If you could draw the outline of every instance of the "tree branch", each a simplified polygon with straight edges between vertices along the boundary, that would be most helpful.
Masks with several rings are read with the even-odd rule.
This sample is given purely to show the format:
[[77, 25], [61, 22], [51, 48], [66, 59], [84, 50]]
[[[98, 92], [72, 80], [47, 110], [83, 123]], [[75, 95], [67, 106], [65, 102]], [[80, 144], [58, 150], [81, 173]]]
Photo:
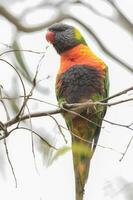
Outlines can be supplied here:
[[100, 12], [88, 2], [86, 2], [82, 0], [78, 0], [74, 3], [77, 3], [83, 5], [83, 6], [88, 8], [89, 9], [94, 13], [99, 16], [109, 20], [118, 25], [125, 30], [127, 30], [130, 34], [132, 37], [133, 29], [133, 25], [123, 13], [121, 10], [116, 4], [113, 0], [107, 0], [109, 1], [105, 0], [105, 1], [109, 3], [116, 12], [118, 20], [116, 20], [116, 17], [109, 17]]
[[131, 22], [130, 21], [123, 13], [119, 7], [118, 7], [114, 1], [115, 0], [108, 0], [108, 4], [109, 2], [111, 6], [112, 5], [113, 8], [115, 9], [119, 16], [119, 19], [121, 23], [125, 28], [126, 29], [130, 32], [131, 35], [133, 32], [133, 23]]
[[20, 20], [12, 14], [5, 8], [2, 6], [0, 6], [0, 14], [4, 17], [10, 22], [15, 25], [19, 32], [20, 31], [28, 33], [32, 32], [39, 31], [47, 27], [56, 22], [62, 21], [62, 20], [66, 18], [66, 15], [62, 13], [59, 12], [56, 17], [55, 17], [51, 19], [50, 20], [50, 21], [34, 26], [31, 26], [33, 27], [26, 26], [20, 22]]
[[[81, 107], [84, 109], [85, 109], [90, 106], [93, 105], [111, 106], [113, 106], [117, 105], [121, 103], [124, 103], [129, 101], [133, 101], [133, 98], [129, 98], [129, 99], [122, 100], [111, 103], [103, 103], [104, 100], [105, 102], [105, 99], [100, 101], [98, 102], [92, 102], [89, 101], [82, 103], [68, 104], [64, 105], [68, 108], [66, 109], [65, 107], [60, 108], [57, 106], [53, 104], [49, 103], [47, 103], [57, 107], [59, 108], [49, 111], [30, 113], [30, 116], [31, 118], [40, 117], [48, 116], [65, 112], [71, 112], [73, 113], [71, 114], [76, 114], [76, 109], [75, 110], [75, 112], [72, 111], [74, 110], [70, 110], [76, 107], [78, 111], [80, 106]], [[18, 116], [16, 116], [12, 119], [5, 123], [3, 124], [2, 122], [2, 127], [9, 127], [18, 122], [19, 121], [23, 121], [27, 119], [29, 119], [29, 114], [22, 115], [19, 119]], [[118, 93], [107, 98], [106, 99], [107, 101], [109, 98], [109, 100], [124, 94], [128, 92], [129, 91], [133, 90], [133, 87], [129, 87], [129, 88]], [[40, 101], [46, 103], [48, 102], [42, 101]], [[33, 100], [37, 100], [35, 99], [33, 98]], [[77, 114], [79, 114], [78, 112]]]
[[0, 6], [0, 14], [6, 18], [9, 21], [13, 24], [15, 25], [19, 32], [20, 31], [29, 33], [32, 32], [39, 31], [50, 26], [50, 25], [54, 23], [59, 22], [65, 19], [69, 19], [73, 20], [77, 22], [87, 30], [94, 38], [98, 44], [105, 53], [116, 61], [131, 72], [133, 72], [133, 67], [129, 65], [124, 61], [120, 59], [107, 48], [104, 45], [96, 35], [88, 26], [83, 23], [78, 19], [76, 17], [72, 16], [69, 14], [65, 14], [60, 10], [57, 15], [57, 16], [50, 20], [51, 21], [45, 22], [43, 23], [38, 25], [32, 26], [27, 26], [23, 24], [22, 23], [19, 19], [11, 14], [7, 9], [2, 6]]
[[95, 40], [100, 47], [104, 52], [105, 53], [114, 60], [120, 64], [126, 69], [130, 72], [132, 72], [133, 74], [133, 66], [128, 65], [127, 63], [119, 58], [108, 49], [102, 42], [98, 37], [94, 31], [93, 32], [91, 28], [90, 28], [78, 19], [76, 17], [72, 16], [69, 15], [67, 18], [75, 21], [78, 23], [88, 31], [86, 32], [89, 32]]
[[[105, 101], [115, 98], [124, 94], [128, 92], [129, 91], [133, 90], [133, 87], [130, 87], [126, 89], [98, 102], [95, 102], [89, 101], [82, 103], [68, 104], [64, 105], [67, 107], [63, 107], [59, 108], [58, 106], [51, 103], [46, 102], [46, 101], [35, 99], [33, 98], [28, 100], [36, 100], [40, 102], [47, 103], [56, 107], [57, 107], [57, 109], [50, 111], [39, 112], [27, 114], [21, 113], [20, 112], [21, 116], [16, 115], [13, 119], [10, 120], [5, 123], [0, 122], [0, 129], [3, 130], [4, 134], [0, 137], [0, 140], [4, 139], [9, 136], [12, 132], [18, 129], [22, 129], [30, 131], [34, 134], [35, 134], [39, 137], [46, 143], [47, 143], [49, 147], [56, 149], [56, 147], [54, 147], [37, 133], [33, 130], [25, 127], [21, 127], [19, 126], [21, 121], [27, 120], [30, 116], [30, 118], [48, 116], [52, 117], [58, 126], [58, 127], [60, 131], [62, 126], [58, 124], [58, 122], [52, 116], [53, 114], [57, 114], [67, 112], [71, 113], [73, 115], [78, 115], [78, 116], [83, 118], [91, 123], [95, 123], [92, 121], [91, 121], [80, 114], [80, 111], [84, 111], [82, 110], [85, 109], [87, 110], [89, 106], [99, 105], [104, 106], [113, 106], [129, 101], [133, 101], [133, 98], [126, 99], [124, 100], [116, 101], [112, 103], [104, 103]], [[132, 122], [130, 125], [123, 125], [116, 123], [111, 122], [103, 119], [104, 121], [109, 123], [113, 125], [118, 125], [128, 129], [133, 130], [131, 127], [132, 126]], [[15, 124], [16, 123], [18, 123], [19, 125], [9, 131], [8, 132], [7, 128]], [[126, 153], [128, 149], [131, 142], [131, 140], [124, 153], [120, 153], [122, 154], [122, 158], [119, 160], [122, 160]], [[101, 145], [98, 145], [99, 147], [106, 148]], [[109, 149], [107, 146], [107, 149], [113, 150], [113, 149], [109, 147]], [[35, 78], [36, 76], [38, 71], [38, 67], [36, 73]], [[78, 139], [83, 140], [82, 138], [78, 137]], [[89, 140], [84, 142], [88, 142], [89, 144]], [[2, 102], [2, 97], [1, 100]], [[116, 151], [115, 149], [114, 151]], [[34, 86], [33, 87], [34, 89]], [[10, 101], [10, 98], [9, 99]], [[62, 135], [62, 132], [61, 133]], [[64, 135], [63, 136], [64, 138]]]

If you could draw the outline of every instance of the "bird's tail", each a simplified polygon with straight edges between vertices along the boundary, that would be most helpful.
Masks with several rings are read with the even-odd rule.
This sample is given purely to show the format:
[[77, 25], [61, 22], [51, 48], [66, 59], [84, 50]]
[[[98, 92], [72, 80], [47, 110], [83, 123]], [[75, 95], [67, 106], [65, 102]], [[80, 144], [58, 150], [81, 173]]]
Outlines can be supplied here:
[[72, 145], [73, 161], [75, 177], [75, 184], [76, 196], [76, 200], [83, 200], [85, 185], [89, 174], [90, 162], [93, 152], [92, 145], [91, 141], [92, 143], [94, 136], [94, 130], [88, 126], [88, 121], [85, 120], [80, 118], [74, 118], [72, 122], [71, 130], [72, 132]]
[[[75, 180], [76, 199], [77, 200], [83, 200], [84, 192], [85, 185], [88, 177], [90, 165], [91, 155], [91, 151], [87, 144], [83, 142], [80, 141], [80, 144], [78, 141], [77, 143], [73, 142], [73, 162], [74, 166]], [[78, 145], [78, 149], [77, 151], [77, 147]], [[76, 144], [76, 149], [75, 147]], [[75, 140], [74, 138], [73, 140]]]

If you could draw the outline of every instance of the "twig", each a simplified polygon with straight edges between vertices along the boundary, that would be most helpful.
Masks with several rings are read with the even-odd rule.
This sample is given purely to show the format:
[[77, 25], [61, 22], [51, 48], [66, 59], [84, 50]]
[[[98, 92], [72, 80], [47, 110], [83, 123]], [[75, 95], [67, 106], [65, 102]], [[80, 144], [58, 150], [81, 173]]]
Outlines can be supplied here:
[[17, 180], [16, 176], [12, 163], [10, 159], [9, 153], [6, 141], [5, 137], [4, 139], [4, 144], [5, 148], [8, 161], [11, 168], [12, 173], [14, 178], [15, 184], [16, 189], [17, 187], [18, 183], [17, 185]]
[[23, 91], [24, 98], [26, 96], [26, 92], [24, 83], [22, 78], [20, 74], [17, 70], [12, 64], [5, 60], [0, 58], [0, 61], [4, 62], [14, 69], [18, 76], [22, 85]]
[[39, 70], [40, 64], [45, 55], [46, 54], [43, 54], [39, 61], [39, 62], [36, 69], [35, 75], [32, 82], [33, 84], [31, 89], [28, 95], [25, 94], [23, 103], [20, 109], [15, 118], [19, 118], [19, 123], [21, 121], [22, 113], [24, 109], [27, 104], [28, 101], [31, 95], [32, 97], [33, 93], [33, 92], [36, 86], [36, 81]]
[[28, 105], [26, 105], [27, 110], [28, 110], [29, 118], [31, 133], [31, 146], [33, 157], [35, 168], [36, 172], [39, 174], [36, 161], [36, 158], [34, 144], [34, 140], [33, 133], [32, 128], [33, 130], [32, 126], [33, 128], [32, 123], [32, 119], [30, 115], [30, 111]]
[[[40, 59], [37, 66], [34, 78], [32, 82], [33, 82], [33, 86], [30, 92], [30, 94], [27, 100], [28, 103], [29, 97], [33, 95], [33, 90], [35, 89], [37, 82], [37, 78], [39, 71], [39, 69], [41, 65], [41, 63], [45, 55], [45, 52]], [[31, 130], [31, 137], [32, 145], [32, 150], [34, 161], [35, 167], [38, 174], [38, 172], [37, 166], [35, 153], [34, 146], [34, 140], [32, 132]], [[30, 122], [31, 126], [31, 129], [32, 131], [32, 124], [31, 119], [30, 112], [27, 105], [26, 104], [27, 110], [28, 108]]]
[[[116, 97], [118, 97], [124, 94], [125, 94], [130, 91], [133, 90], [133, 86], [132, 86], [128, 88], [115, 94], [101, 100], [98, 102], [104, 102], [108, 100], [110, 100]], [[44, 101], [45, 100], [38, 99], [33, 97], [29, 97], [29, 96], [30, 95], [26, 95], [26, 99], [28, 96], [30, 101], [31, 100], [34, 100], [39, 102], [48, 104], [56, 107], [59, 108], [58, 106], [52, 103]], [[21, 96], [11, 97], [2, 96], [2, 98], [0, 98], [0, 100], [4, 99], [9, 100], [14, 100], [20, 98], [24, 98], [24, 96], [23, 95], [19, 95]], [[127, 102], [128, 101], [130, 101], [131, 97], [129, 100], [127, 98]], [[70, 108], [69, 104], [68, 107]], [[70, 105], [72, 105], [71, 103]], [[81, 105], [80, 103], [79, 105]]]
[[92, 11], [97, 15], [101, 17], [105, 18], [113, 22], [115, 21], [115, 20], [108, 16], [103, 14], [104, 13], [99, 12], [95, 7], [90, 4], [88, 3], [90, 2], [86, 2], [82, 0], [78, 0], [73, 3], [77, 3], [84, 6]]
[[[81, 108], [85, 109], [90, 106], [92, 105], [96, 105], [107, 106], [109, 107], [123, 103], [130, 102], [128, 101], [133, 101], [133, 98], [130, 98], [126, 99], [118, 101], [111, 103], [103, 103], [99, 101], [97, 102], [91, 102], [89, 101], [82, 103], [66, 104], [65, 103], [66, 108], [70, 109], [75, 108], [81, 107]], [[67, 112], [68, 110], [64, 108]]]
[[88, 3], [90, 2], [81, 1], [83, 0], [79, 0], [74, 3], [78, 3], [88, 8], [89, 9], [95, 14], [106, 19], [107, 19], [120, 26], [125, 30], [129, 30], [128, 31], [130, 34], [131, 36], [133, 31], [133, 26], [132, 22], [129, 22], [131, 21], [127, 18], [116, 4], [114, 1], [110, 0], [104, 0], [109, 3], [114, 10], [115, 10], [117, 15], [119, 18], [119, 20], [116, 20], [116, 17], [109, 17], [106, 15], [105, 15], [97, 10], [95, 7], [91, 6], [92, 5]]
[[[81, 137], [80, 136], [75, 134], [71, 131], [70, 132], [71, 134], [78, 139], [84, 142], [89, 144], [93, 144], [93, 142], [85, 139]], [[111, 150], [123, 155], [123, 153], [115, 150], [116, 149], [110, 148], [112, 147], [107, 147], [99, 144], [95, 144], [94, 142], [94, 145], [99, 147]], [[62, 128], [68, 131], [70, 131], [68, 129], [61, 125], [60, 125]]]
[[119, 161], [121, 162], [126, 154], [133, 139], [133, 136], [132, 136], [127, 146], [125, 151]]
[[104, 52], [109, 56], [119, 63], [124, 67], [130, 71], [131, 72], [133, 72], [133, 67], [128, 65], [128, 64], [123, 61], [117, 57], [115, 57], [117, 56], [108, 50], [100, 40], [92, 30], [87, 26], [75, 17], [67, 14], [65, 14], [60, 10], [55, 18], [52, 19], [48, 22], [43, 23], [39, 25], [34, 26], [32, 27], [26, 26], [20, 22], [20, 20], [14, 16], [9, 12], [8, 13], [7, 9], [2, 6], [0, 6], [0, 14], [4, 16], [5, 18], [15, 25], [18, 30], [23, 32], [27, 32], [28, 33], [38, 31], [43, 29], [46, 28], [52, 24], [56, 22], [59, 22], [65, 19], [69, 19], [73, 20], [77, 22], [85, 28], [94, 38]]
[[51, 148], [55, 149], [56, 150], [58, 149], [52, 145], [47, 142], [49, 141], [47, 141], [41, 136], [36, 132], [35, 131], [30, 129], [31, 128], [21, 127], [23, 126], [19, 127], [21, 126], [18, 127], [13, 129], [8, 133], [10, 134], [16, 130], [21, 129], [26, 130], [31, 132], [31, 131], [36, 135], [44, 142]]
[[[73, 115], [72, 118], [75, 118], [75, 116], [79, 116], [80, 118], [84, 119], [89, 122], [97, 126], [98, 127], [102, 127], [100, 125], [87, 118], [80, 114], [81, 110], [83, 110], [83, 108], [82, 104], [78, 106], [77, 107], [75, 110], [70, 109], [72, 110], [62, 107], [63, 112], [64, 111], [68, 111], [67, 112]], [[69, 104], [66, 104], [66, 106], [69, 106]], [[79, 109], [80, 108], [82, 109]]]
[[105, 102], [106, 101], [114, 98], [122, 95], [125, 94], [130, 91], [133, 90], [133, 86], [130, 87], [117, 93], [113, 95], [103, 99], [102, 101], [101, 99], [101, 102]]
[[101, 119], [104, 121], [112, 125], [119, 126], [130, 129], [131, 130], [133, 130], [133, 128], [131, 128], [131, 124], [127, 125], [114, 122], [104, 119]]
[[61, 127], [56, 119], [51, 115], [48, 116], [51, 117], [55, 122], [59, 130], [59, 131], [61, 134], [66, 144], [67, 144], [68, 141], [67, 141], [63, 132], [62, 131]]
[[64, 2], [64, 0], [58, 2], [54, 1], [56, 2], [52, 1], [54, 2], [43, 1], [37, 5], [26, 9], [22, 12], [21, 16], [19, 17], [20, 19], [24, 17], [22, 16], [25, 16], [30, 13], [35, 11], [36, 10], [41, 8], [41, 9], [45, 7], [46, 8], [47, 7], [56, 8], [54, 9], [61, 7], [61, 4], [65, 3]]
[[[15, 187], [17, 188], [17, 180], [15, 172], [10, 158], [8, 148], [6, 141], [6, 138], [4, 138], [4, 144], [7, 157], [7, 159], [9, 163], [9, 165], [11, 169], [14, 179], [15, 183]], [[3, 100], [1, 100], [1, 102], [3, 105], [5, 112], [6, 112], [7, 120], [10, 120], [10, 117], [6, 106]], [[2, 99], [2, 90], [0, 90], [0, 95]]]
[[13, 50], [8, 50], [3, 52], [3, 53], [0, 54], [0, 56], [2, 56], [9, 53], [18, 52], [26, 52], [36, 54], [43, 54], [46, 52], [43, 52], [39, 51], [41, 52], [37, 51], [30, 50], [26, 49], [28, 50], [22, 49], [11, 49]]
[[114, 1], [115, 0], [108, 0], [108, 4], [109, 2], [117, 12], [118, 13], [120, 17], [119, 17], [121, 20], [123, 25], [125, 25], [126, 29], [130, 30], [130, 34], [131, 33], [133, 32], [133, 23], [131, 22], [130, 21], [123, 13], [120, 9], [116, 4]]
[[[39, 112], [31, 113], [31, 118], [39, 117], [48, 116], [49, 115], [61, 113], [61, 109], [57, 109], [55, 110], [54, 110], [46, 112]], [[4, 124], [8, 127], [18, 122], [18, 118], [15, 117], [6, 123]], [[23, 121], [29, 118], [29, 115], [25, 114], [27, 115], [23, 115], [21, 118], [21, 121]]]
[[92, 32], [92, 29], [88, 27], [88, 26], [83, 23], [78, 19], [76, 17], [72, 16], [69, 15], [67, 18], [75, 21], [87, 30], [87, 32], [89, 32], [95, 40], [100, 47], [104, 52], [105, 53], [110, 57], [116, 61], [120, 64], [126, 69], [130, 72], [132, 72], [133, 74], [133, 66], [128, 65], [127, 63], [120, 59], [105, 46], [99, 38], [93, 30]]
[[50, 18], [50, 21], [37, 25], [33, 26], [28, 26], [27, 24], [27, 26], [21, 23], [19, 19], [17, 18], [12, 14], [4, 7], [1, 4], [0, 9], [0, 14], [13, 24], [14, 24], [19, 31], [30, 33], [32, 32], [39, 31], [49, 26], [54, 23], [64, 20], [66, 18], [66, 14], [65, 16], [64, 14], [59, 12], [55, 18], [54, 16], [51, 20]]
[[[54, 110], [41, 112], [31, 113], [31, 116], [32, 118], [39, 117], [47, 116], [55, 114], [63, 113], [65, 111], [70, 112], [75, 115], [75, 114], [80, 116], [81, 118], [80, 114], [77, 113], [73, 111], [69, 110], [65, 108], [60, 108], [56, 105], [45, 101], [34, 98], [30, 98], [30, 99], [39, 101], [40, 102], [49, 104], [58, 108]], [[68, 103], [67, 106], [70, 108], [74, 107], [79, 106], [83, 106], [81, 107], [85, 106], [86, 107], [90, 105], [97, 105], [95, 104], [99, 105], [108, 106], [108, 104], [111, 105], [108, 103], [102, 103], [102, 99], [101, 101], [97, 102], [89, 102], [89, 101], [84, 103], [80, 103], [75, 105], [75, 104], [70, 104], [70, 107]], [[8, 127], [18, 122], [18, 118], [16, 117], [14, 117], [14, 118], [10, 120], [4, 124], [7, 128]], [[123, 91], [111, 96], [111, 97], [107, 98], [110, 99], [112, 99], [123, 94], [132, 89], [133, 89], [131, 86], [130, 88], [129, 88], [125, 90], [123, 90]], [[23, 121], [29, 118], [29, 115], [26, 114], [21, 117], [21, 121]], [[124, 99], [122, 103], [126, 102], [130, 100], [131, 102], [131, 99], [127, 100], [127, 98], [125, 101]], [[119, 103], [117, 102], [112, 103], [115, 105], [116, 105]], [[103, 101], [108, 100], [106, 99], [104, 99]]]

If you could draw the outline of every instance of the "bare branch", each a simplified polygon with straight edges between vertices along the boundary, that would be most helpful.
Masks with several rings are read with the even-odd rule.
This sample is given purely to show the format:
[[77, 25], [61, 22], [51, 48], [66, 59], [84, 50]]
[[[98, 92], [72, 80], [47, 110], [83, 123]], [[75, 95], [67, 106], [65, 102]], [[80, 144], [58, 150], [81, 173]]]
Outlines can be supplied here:
[[58, 128], [58, 129], [62, 136], [66, 144], [68, 143], [68, 142], [65, 137], [64, 133], [62, 131], [61, 127], [56, 119], [51, 115], [48, 116], [51, 117], [55, 122]]
[[[36, 161], [36, 158], [34, 144], [34, 137], [32, 129], [33, 129], [32, 126], [32, 119], [30, 115], [30, 111], [28, 105], [26, 105], [27, 110], [29, 115], [29, 119], [31, 132], [31, 147], [34, 161], [35, 168], [37, 173], [39, 174]], [[19, 127], [18, 125], [17, 127]]]
[[89, 1], [87, 2], [86, 2], [82, 0], [78, 0], [73, 3], [77, 3], [84, 6], [92, 11], [97, 15], [101, 17], [105, 18], [113, 22], [115, 21], [110, 17], [109, 18], [106, 14], [105, 16], [104, 13], [99, 12], [95, 7], [90, 4], [89, 5]]
[[11, 168], [12, 173], [15, 181], [15, 185], [16, 189], [17, 187], [18, 183], [17, 185], [17, 180], [16, 176], [12, 163], [10, 159], [9, 153], [6, 141], [5, 137], [4, 140], [4, 144], [5, 148], [8, 161]]
[[119, 20], [123, 26], [124, 26], [127, 31], [128, 29], [130, 33], [133, 33], [133, 25], [131, 21], [130, 23], [130, 20], [125, 16], [121, 10], [114, 1], [115, 0], [108, 0], [108, 4], [109, 2], [117, 12], [119, 15]]
[[[15, 183], [15, 187], [17, 188], [17, 180], [15, 172], [10, 158], [8, 148], [6, 141], [6, 138], [4, 138], [4, 144], [7, 157], [7, 159], [9, 163], [9, 165], [11, 169], [14, 179]], [[3, 105], [4, 109], [6, 113], [7, 120], [10, 120], [10, 117], [6, 106], [4, 100], [1, 100], [1, 102]], [[2, 97], [2, 89], [1, 87], [0, 93], [1, 99]]]
[[105, 98], [99, 102], [105, 102], [106, 101], [114, 98], [122, 95], [125, 94], [130, 91], [133, 90], [133, 86], [132, 86], [128, 88], [113, 95], [109, 97]]
[[66, 18], [66, 17], [67, 16], [62, 13], [58, 13], [57, 16], [51, 19], [50, 20], [50, 21], [34, 26], [31, 26], [31, 27], [27, 25], [28, 26], [26, 26], [20, 22], [20, 20], [13, 15], [5, 8], [1, 5], [0, 8], [0, 14], [13, 24], [15, 25], [19, 32], [20, 31], [29, 33], [32, 32], [39, 31], [47, 27], [56, 22], [57, 22], [61, 21]]
[[92, 36], [98, 44], [100, 47], [104, 52], [105, 53], [110, 57], [116, 61], [120, 64], [126, 69], [130, 72], [132, 72], [133, 74], [133, 66], [128, 65], [127, 63], [119, 58], [106, 47], [99, 38], [96, 34], [96, 33], [93, 32], [91, 28], [90, 28], [86, 25], [84, 25], [86, 24], [80, 21], [80, 20], [73, 16], [69, 16], [66, 18], [76, 21], [78, 23], [88, 31]]
[[132, 37], [133, 28], [133, 24], [130, 21], [123, 13], [119, 7], [118, 7], [114, 1], [110, 0], [106, 1], [108, 0], [104, 0], [107, 2], [113, 7], [116, 12], [118, 19], [117, 21], [116, 18], [117, 17], [109, 17], [106, 15], [105, 15], [97, 10], [97, 9], [90, 4], [88, 3], [90, 2], [84, 2], [83, 0], [79, 0], [74, 3], [78, 3], [86, 7], [92, 11], [97, 15], [106, 19], [107, 19], [120, 26], [124, 29], [128, 31]]
[[12, 23], [14, 24], [19, 31], [26, 32], [28, 33], [38, 31], [43, 29], [46, 28], [52, 24], [56, 22], [59, 22], [65, 19], [69, 19], [73, 20], [77, 22], [85, 28], [94, 38], [98, 44], [105, 53], [116, 61], [131, 72], [133, 72], [133, 67], [129, 65], [124, 61], [119, 58], [114, 54], [107, 48], [104, 45], [101, 41], [91, 29], [75, 17], [67, 14], [64, 14], [60, 9], [60, 12], [58, 12], [57, 16], [49, 21], [32, 27], [26, 26], [21, 23], [19, 19], [18, 19], [9, 12], [2, 6], [0, 6], [0, 11], [1, 15], [2, 15]]
[[110, 121], [106, 119], [104, 119], [102, 120], [112, 125], [123, 127], [128, 129], [133, 130], [133, 128], [131, 128], [131, 124], [127, 125], [126, 124], [122, 124]]
[[[41, 112], [31, 113], [31, 118], [40, 117], [47, 116], [55, 114], [58, 114], [62, 112], [63, 111], [59, 108], [60, 109], [52, 110], [47, 112], [43, 111], [45, 112]], [[14, 118], [7, 122], [6, 125], [8, 127], [18, 122], [18, 118], [16, 117], [14, 117]], [[21, 121], [27, 120], [29, 117], [29, 115], [25, 114], [27, 115], [24, 115], [21, 117]]]
[[[94, 142], [87, 140], [83, 138], [78, 135], [75, 134], [71, 131], [70, 133], [75, 137], [80, 140], [86, 143], [91, 144]], [[97, 143], [98, 144], [94, 144], [94, 145], [105, 149], [109, 149], [110, 150], [118, 153], [123, 155], [123, 153], [122, 152], [118, 152], [118, 151], [110, 147], [108, 147], [101, 145]], [[62, 128], [69, 131], [68, 129], [61, 125], [60, 125]]]
[[45, 2], [43, 1], [37, 5], [26, 9], [23, 11], [20, 17], [21, 19], [24, 15], [25, 16], [30, 13], [35, 11], [35, 10], [44, 8], [51, 7], [49, 8], [59, 9], [64, 2], [64, 0], [60, 1], [55, 2], [57, 1], [53, 2], [55, 1], [51, 2], [47, 1]]
[[18, 127], [13, 129], [8, 133], [10, 134], [16, 130], [22, 129], [25, 130], [32, 132], [31, 131], [36, 135], [44, 142], [51, 148], [55, 149], [56, 150], [58, 149], [52, 145], [46, 140], [36, 132], [35, 131], [30, 129], [31, 128], [23, 127]]
[[[84, 108], [84, 109], [91, 105], [98, 105], [109, 106], [107, 105], [112, 106], [120, 104], [118, 103], [123, 103], [129, 101], [133, 100], [133, 98], [129, 99], [122, 100], [122, 102], [121, 101], [117, 101], [112, 103], [103, 103], [101, 102], [106, 100], [105, 99], [98, 102], [92, 102], [88, 101], [84, 103], [70, 104], [66, 104], [67, 108], [59, 108], [59, 106], [53, 104], [42, 100], [34, 99], [36, 98], [32, 98], [30, 99], [41, 101], [39, 102], [47, 103], [53, 106], [57, 107], [57, 109], [49, 111], [30, 113], [30, 117], [32, 118], [39, 117], [47, 116], [55, 114], [57, 114], [65, 112], [69, 112], [74, 115], [77, 115], [83, 118], [84, 118], [83, 116], [78, 113], [77, 114], [75, 109], [75, 111], [71, 110], [68, 110], [74, 108], [78, 107], [77, 108], [79, 111], [79, 107]], [[3, 126], [8, 127], [18, 122], [18, 120], [23, 121], [29, 118], [29, 115], [26, 114], [26, 115], [21, 116], [21, 119], [18, 119], [18, 117], [15, 117], [4, 124]], [[125, 93], [131, 90], [132, 89], [133, 89], [131, 86], [130, 88], [129, 88], [109, 97], [108, 99], [112, 99]], [[91, 122], [91, 121], [85, 118], [87, 120]], [[68, 107], [69, 109], [67, 109]]]
[[131, 101], [133, 101], [133, 98], [130, 98], [126, 99], [118, 101], [111, 103], [104, 103], [97, 101], [99, 102], [92, 102], [94, 101], [91, 102], [90, 100], [86, 102], [82, 103], [67, 104], [65, 104], [65, 108], [66, 107], [70, 109], [80, 107], [82, 110], [82, 108], [85, 109], [85, 108], [90, 106], [93, 105], [97, 105], [108, 106], [109, 107], [123, 103]]
[[133, 139], [133, 136], [132, 136], [126, 148], [126, 149], [121, 158], [119, 161], [122, 161], [128, 150], [131, 143]]
[[26, 49], [28, 50], [22, 49], [11, 49], [13, 50], [8, 50], [3, 52], [3, 53], [0, 54], [0, 56], [2, 56], [6, 54], [19, 51], [22, 52], [26, 52], [38, 54], [44, 54], [46, 52], [43, 52], [39, 51], [41, 52], [37, 51], [30, 50]]
[[0, 59], [0, 61], [7, 63], [8, 65], [14, 69], [18, 76], [22, 85], [23, 91], [24, 98], [26, 96], [26, 92], [24, 83], [19, 72], [17, 70], [12, 64], [7, 61], [3, 59]]
[[[40, 65], [43, 58], [44, 58], [45, 54], [43, 54], [39, 61], [39, 62], [36, 69], [35, 75], [32, 82], [32, 84], [33, 82], [32, 87], [29, 93], [29, 94], [24, 96], [24, 100], [22, 105], [20, 109], [15, 118], [19, 118], [19, 122], [21, 121], [22, 113], [24, 110], [25, 106], [27, 106], [27, 103], [31, 95], [32, 97], [33, 93], [33, 92], [36, 86], [36, 81], [39, 70]], [[19, 125], [19, 123], [17, 124]]]

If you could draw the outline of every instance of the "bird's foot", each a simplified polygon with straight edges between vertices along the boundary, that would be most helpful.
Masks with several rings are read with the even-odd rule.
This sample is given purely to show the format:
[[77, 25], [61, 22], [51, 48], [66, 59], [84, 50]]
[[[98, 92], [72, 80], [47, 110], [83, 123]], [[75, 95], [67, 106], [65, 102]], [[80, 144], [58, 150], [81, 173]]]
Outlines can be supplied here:
[[90, 100], [88, 102], [87, 114], [96, 113], [97, 112], [96, 108], [96, 104], [95, 106], [94, 101]]
[[68, 109], [67, 103], [68, 102], [64, 101], [60, 104], [60, 108], [63, 110]]

